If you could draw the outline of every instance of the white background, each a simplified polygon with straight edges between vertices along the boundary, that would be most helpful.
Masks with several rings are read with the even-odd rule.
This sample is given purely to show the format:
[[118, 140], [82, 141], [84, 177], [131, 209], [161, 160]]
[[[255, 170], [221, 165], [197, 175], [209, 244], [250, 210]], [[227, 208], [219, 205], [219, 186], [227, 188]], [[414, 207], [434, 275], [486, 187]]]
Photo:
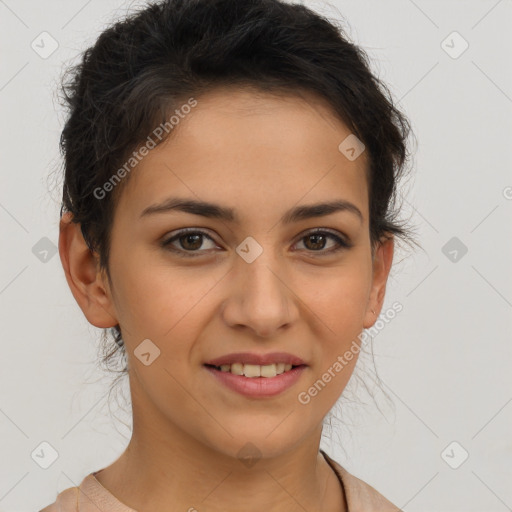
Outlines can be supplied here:
[[[309, 2], [302, 2], [331, 17], [344, 17], [348, 35], [368, 52], [375, 72], [385, 81], [412, 122], [418, 145], [405, 202], [424, 250], [397, 254], [384, 309], [399, 300], [404, 310], [374, 338], [375, 356], [382, 387], [390, 397], [393, 407], [376, 387], [373, 401], [354, 377], [346, 391], [359, 397], [360, 405], [346, 406], [344, 424], [334, 423], [333, 440], [323, 439], [324, 448], [351, 472], [366, 481], [407, 512], [497, 512], [512, 510], [512, 274], [510, 267], [512, 260], [512, 155], [512, 2], [508, 0], [435, 1], [413, 0]], [[35, 511], [54, 501], [57, 493], [80, 482], [87, 473], [106, 467], [121, 454], [129, 437], [129, 418], [113, 405], [111, 417], [107, 402], [110, 377], [96, 368], [100, 330], [89, 325], [71, 295], [57, 253], [43, 262], [31, 251], [44, 236], [57, 246], [61, 180], [50, 174], [61, 170], [58, 143], [64, 117], [54, 96], [62, 70], [96, 39], [107, 24], [141, 2], [85, 0], [52, 1], [0, 0], [0, 50], [1, 159], [0, 217], [1, 235], [0, 300], [2, 370], [0, 374], [0, 511]], [[57, 450], [59, 457], [48, 469], [42, 469], [30, 455], [45, 440]], [[454, 440], [470, 455], [458, 469], [451, 469], [440, 454]], [[450, 57], [441, 44], [455, 30], [469, 43], [469, 48], [457, 58]], [[60, 46], [47, 58], [41, 58], [30, 45], [45, 30]], [[455, 236], [469, 249], [467, 253], [454, 263], [441, 250]], [[456, 52], [462, 42], [450, 36], [447, 42]], [[358, 373], [363, 380], [368, 364], [362, 358]], [[461, 447], [448, 452], [455, 461]]]

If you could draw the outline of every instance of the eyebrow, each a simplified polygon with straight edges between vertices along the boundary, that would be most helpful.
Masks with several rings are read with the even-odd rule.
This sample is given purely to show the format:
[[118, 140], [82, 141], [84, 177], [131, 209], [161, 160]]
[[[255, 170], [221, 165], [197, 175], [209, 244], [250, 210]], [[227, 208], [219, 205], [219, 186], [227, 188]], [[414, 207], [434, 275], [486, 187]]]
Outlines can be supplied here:
[[[213, 203], [193, 199], [174, 197], [170, 197], [163, 202], [149, 206], [142, 211], [140, 217], [161, 213], [166, 213], [172, 211], [178, 211], [215, 219], [238, 223], [239, 221], [235, 211], [231, 208], [224, 207]], [[360, 210], [355, 204], [343, 199], [338, 199], [332, 201], [321, 203], [300, 206], [293, 208], [284, 214], [280, 220], [281, 223], [285, 225], [311, 218], [326, 216], [341, 211], [345, 211], [355, 214], [359, 219], [362, 224], [363, 216]]]

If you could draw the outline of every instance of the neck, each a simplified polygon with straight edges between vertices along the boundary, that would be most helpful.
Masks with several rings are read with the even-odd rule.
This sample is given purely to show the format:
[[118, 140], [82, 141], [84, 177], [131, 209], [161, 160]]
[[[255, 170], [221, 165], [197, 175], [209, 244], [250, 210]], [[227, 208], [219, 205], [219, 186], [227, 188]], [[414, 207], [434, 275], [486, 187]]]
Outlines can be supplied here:
[[346, 511], [342, 489], [336, 475], [319, 451], [321, 426], [307, 438], [288, 451], [271, 457], [255, 458], [252, 462], [239, 459], [200, 442], [188, 432], [156, 414], [148, 414], [147, 401], [143, 413], [133, 396], [133, 432], [128, 447], [116, 461], [96, 475], [101, 484], [122, 502], [137, 511], [169, 512], [169, 503], [173, 504], [173, 511], [224, 512], [228, 510], [243, 510], [247, 512], [259, 512], [263, 510], [270, 512], [286, 510], [292, 512]]

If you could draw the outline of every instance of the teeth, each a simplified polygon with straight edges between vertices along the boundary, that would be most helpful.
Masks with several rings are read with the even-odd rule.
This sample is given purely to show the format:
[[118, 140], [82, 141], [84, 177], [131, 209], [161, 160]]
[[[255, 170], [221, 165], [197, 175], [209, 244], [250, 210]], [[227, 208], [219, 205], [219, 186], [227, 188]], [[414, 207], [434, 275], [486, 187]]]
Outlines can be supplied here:
[[292, 366], [291, 364], [279, 363], [275, 364], [263, 365], [246, 364], [238, 363], [234, 363], [230, 365], [226, 364], [220, 366], [221, 371], [228, 372], [238, 375], [243, 375], [250, 378], [259, 377], [266, 377], [264, 378], [274, 377], [287, 371], [291, 370]]
[[226, 365], [228, 368], [225, 370], [221, 367], [222, 372], [223, 371], [231, 371], [231, 373], [238, 375], [244, 375], [244, 365], [240, 363], [236, 363], [231, 365]]
[[261, 373], [262, 367], [258, 365], [246, 364], [245, 364], [243, 368], [244, 375], [247, 377], [260, 377]]

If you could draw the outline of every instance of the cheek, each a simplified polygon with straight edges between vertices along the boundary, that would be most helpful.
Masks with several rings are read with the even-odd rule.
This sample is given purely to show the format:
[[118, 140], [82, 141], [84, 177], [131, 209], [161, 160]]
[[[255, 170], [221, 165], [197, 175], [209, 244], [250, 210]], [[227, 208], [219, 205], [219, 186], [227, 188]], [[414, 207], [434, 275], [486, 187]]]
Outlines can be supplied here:
[[312, 416], [325, 415], [337, 401], [345, 388], [355, 368], [359, 354], [365, 309], [368, 298], [368, 280], [363, 273], [351, 272], [353, 273], [338, 272], [335, 276], [325, 280], [321, 293], [317, 293], [314, 298], [306, 302], [314, 314], [309, 313], [315, 320], [310, 323], [314, 328], [313, 336], [316, 341], [314, 349], [316, 364], [307, 383], [301, 390], [298, 400], [300, 404], [306, 404], [312, 409], [307, 409]]
[[322, 270], [322, 275], [317, 275], [317, 279], [305, 281], [301, 287], [301, 295], [310, 308], [319, 316], [322, 321], [336, 333], [341, 335], [357, 327], [362, 328], [364, 315], [369, 297], [371, 282], [371, 271], [361, 261], [354, 258], [354, 264], [345, 261], [341, 266], [331, 268], [329, 272]]
[[202, 301], [217, 281], [209, 273], [203, 272], [198, 268], [182, 269], [146, 259], [145, 263], [137, 263], [137, 258], [130, 258], [129, 262], [119, 262], [116, 274], [116, 309], [120, 323], [124, 326], [132, 346], [147, 338], [152, 339], [161, 349], [172, 338], [173, 349], [179, 352], [180, 344], [185, 343], [199, 326], [197, 314], [204, 319], [205, 314], [201, 312]]
[[[337, 375], [332, 380], [333, 384], [329, 386], [331, 392], [325, 393], [325, 397], [331, 393], [341, 392], [355, 366], [359, 352], [360, 336], [364, 326], [364, 320], [369, 294], [371, 282], [371, 272], [366, 265], [364, 256], [348, 264], [333, 269], [328, 278], [317, 279], [317, 291], [308, 298], [307, 287], [303, 289], [302, 296], [304, 301], [316, 319], [312, 324], [315, 330], [314, 336], [317, 341], [315, 349], [318, 363], [317, 377], [329, 369]], [[339, 365], [334, 366], [339, 357], [343, 357], [347, 351], [353, 351], [347, 355], [351, 359], [343, 358], [343, 370], [340, 371]]]

